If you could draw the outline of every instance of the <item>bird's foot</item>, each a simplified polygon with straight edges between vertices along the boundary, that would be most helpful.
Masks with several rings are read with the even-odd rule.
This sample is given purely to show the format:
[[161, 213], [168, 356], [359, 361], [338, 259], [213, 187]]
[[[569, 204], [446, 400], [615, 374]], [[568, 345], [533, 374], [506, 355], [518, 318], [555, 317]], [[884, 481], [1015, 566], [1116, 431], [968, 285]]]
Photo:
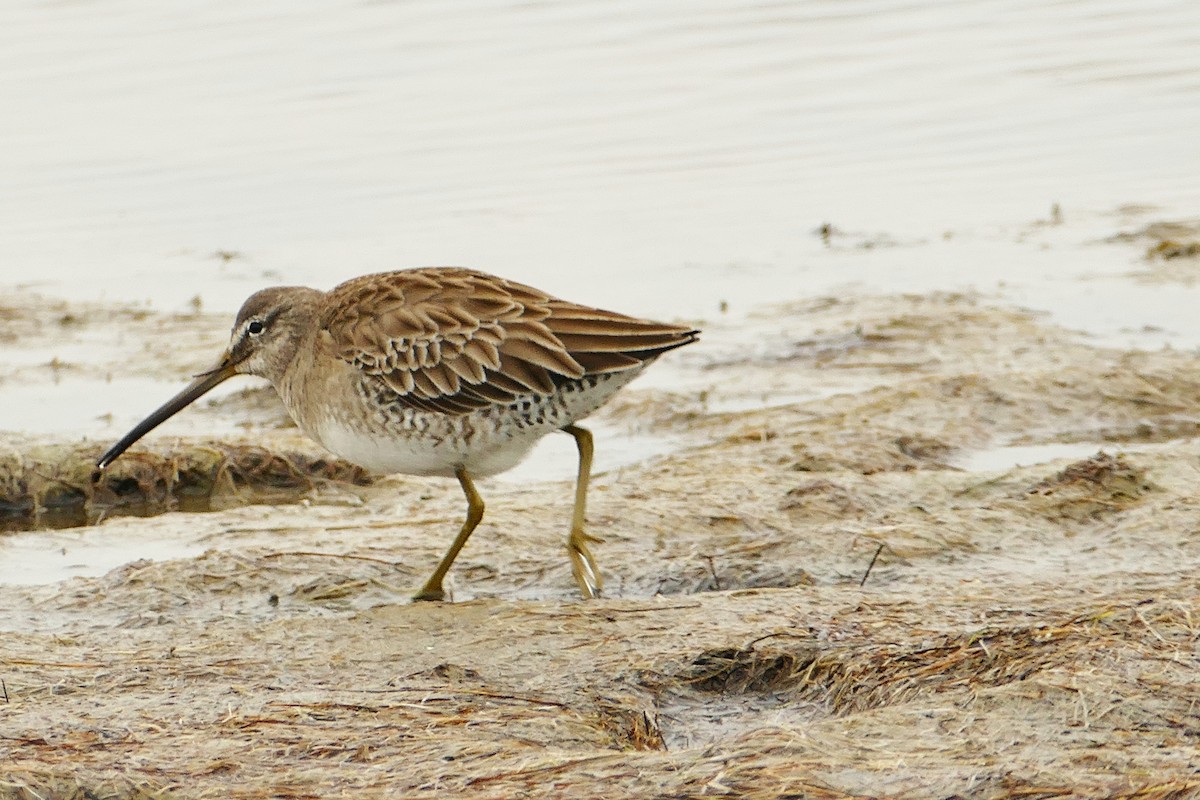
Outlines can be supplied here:
[[600, 596], [603, 585], [603, 581], [594, 559], [588, 547], [588, 542], [598, 543], [604, 540], [586, 533], [580, 529], [573, 529], [570, 534], [567, 545], [572, 564], [572, 572], [584, 599], [592, 599]]
[[446, 594], [439, 582], [435, 585], [427, 584], [418, 592], [412, 598], [414, 602], [422, 601], [435, 602], [441, 602], [446, 600]]

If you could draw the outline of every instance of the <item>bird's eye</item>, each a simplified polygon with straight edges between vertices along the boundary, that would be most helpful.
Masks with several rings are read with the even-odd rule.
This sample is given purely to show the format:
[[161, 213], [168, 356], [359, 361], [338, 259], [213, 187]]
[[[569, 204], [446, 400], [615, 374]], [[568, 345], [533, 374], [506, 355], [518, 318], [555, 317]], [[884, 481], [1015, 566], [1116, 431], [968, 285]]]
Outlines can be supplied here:
[[260, 335], [264, 330], [264, 324], [259, 320], [252, 320], [247, 327], [247, 333], [251, 335]]

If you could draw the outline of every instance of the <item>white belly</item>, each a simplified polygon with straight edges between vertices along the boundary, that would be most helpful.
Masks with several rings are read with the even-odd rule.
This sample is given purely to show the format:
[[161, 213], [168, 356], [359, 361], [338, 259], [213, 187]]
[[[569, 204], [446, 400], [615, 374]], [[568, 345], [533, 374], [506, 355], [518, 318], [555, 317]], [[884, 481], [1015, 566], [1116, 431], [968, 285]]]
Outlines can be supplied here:
[[382, 435], [344, 424], [337, 420], [328, 420], [313, 435], [323, 446], [338, 456], [380, 474], [438, 475], [452, 477], [459, 467], [464, 467], [472, 476], [481, 477], [498, 474], [514, 467], [528, 454], [538, 439], [548, 431], [544, 430], [513, 436], [476, 437], [471, 441], [451, 435], [441, 436]]
[[376, 473], [451, 476], [461, 467], [477, 478], [498, 474], [514, 467], [529, 453], [538, 439], [591, 413], [641, 371], [641, 367], [592, 379], [590, 386], [566, 386], [552, 398], [529, 396], [504, 407], [492, 406], [461, 417], [397, 406], [370, 406], [361, 395], [348, 391], [343, 394], [344, 403], [297, 405], [289, 383], [279, 391], [297, 423], [313, 438], [336, 455]]

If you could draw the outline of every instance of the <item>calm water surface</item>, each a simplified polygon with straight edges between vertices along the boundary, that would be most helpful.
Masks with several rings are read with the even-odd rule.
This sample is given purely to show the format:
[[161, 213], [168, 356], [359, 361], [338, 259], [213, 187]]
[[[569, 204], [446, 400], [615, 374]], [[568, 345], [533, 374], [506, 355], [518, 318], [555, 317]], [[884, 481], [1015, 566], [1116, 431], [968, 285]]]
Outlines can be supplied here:
[[[13, 2], [0, 5], [0, 281], [72, 297], [143, 301], [174, 309], [198, 293], [210, 308], [234, 309], [248, 291], [273, 281], [326, 285], [368, 271], [417, 264], [471, 264], [635, 311], [710, 313], [716, 300], [802, 294], [842, 265], [826, 263], [812, 230], [821, 222], [913, 240], [947, 232], [983, 235], [1045, 215], [1055, 201], [1076, 218], [1130, 203], [1154, 203], [1170, 213], [1196, 212], [1200, 158], [1200, 5], [1188, 0], [987, 0], [956, 4], [879, 0], [607, 2], [151, 2], [144, 0]], [[959, 279], [990, 284], [996, 264], [958, 264]], [[224, 266], [212, 255], [220, 249], [243, 255]], [[672, 287], [670, 302], [637, 286]]]

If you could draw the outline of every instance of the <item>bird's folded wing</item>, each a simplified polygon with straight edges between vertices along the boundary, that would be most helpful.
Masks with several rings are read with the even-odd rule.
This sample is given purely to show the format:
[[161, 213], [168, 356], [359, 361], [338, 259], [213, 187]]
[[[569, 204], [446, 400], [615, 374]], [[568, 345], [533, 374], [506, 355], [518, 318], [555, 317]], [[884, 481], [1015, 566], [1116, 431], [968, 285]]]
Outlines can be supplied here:
[[695, 340], [696, 332], [690, 328], [648, 321], [558, 300], [536, 289], [472, 270], [452, 268], [425, 268], [368, 276], [344, 283], [333, 290], [322, 325], [332, 338], [337, 355], [394, 391], [397, 402], [424, 410], [460, 414], [492, 405], [505, 405], [524, 395], [548, 395], [569, 380], [634, 368], [659, 353]]

